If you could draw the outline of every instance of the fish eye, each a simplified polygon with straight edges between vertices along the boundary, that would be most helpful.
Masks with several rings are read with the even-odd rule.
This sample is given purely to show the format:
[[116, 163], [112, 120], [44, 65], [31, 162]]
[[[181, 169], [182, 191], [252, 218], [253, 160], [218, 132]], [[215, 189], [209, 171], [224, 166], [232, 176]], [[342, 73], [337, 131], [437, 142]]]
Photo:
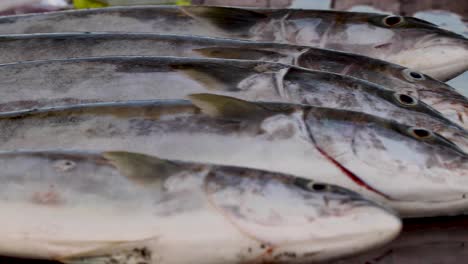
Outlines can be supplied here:
[[308, 189], [312, 191], [316, 191], [319, 192], [324, 191], [328, 189], [328, 186], [325, 184], [310, 182], [307, 185]]
[[433, 137], [433, 133], [430, 131], [426, 129], [420, 128], [409, 128], [409, 132], [414, 138], [421, 139], [428, 139]]
[[414, 81], [418, 81], [425, 80], [425, 76], [421, 73], [414, 71], [413, 71], [409, 69], [406, 69], [402, 72], [404, 73], [404, 77], [409, 81], [413, 82]]
[[410, 72], [410, 76], [415, 79], [421, 79], [423, 78], [421, 74], [416, 72]]
[[400, 93], [395, 93], [394, 96], [398, 102], [399, 103], [402, 105], [407, 106], [413, 106], [417, 105], [417, 99], [409, 95]]
[[391, 15], [386, 17], [382, 19], [383, 24], [389, 27], [393, 27], [399, 25], [404, 22], [404, 18], [401, 16], [395, 16]]

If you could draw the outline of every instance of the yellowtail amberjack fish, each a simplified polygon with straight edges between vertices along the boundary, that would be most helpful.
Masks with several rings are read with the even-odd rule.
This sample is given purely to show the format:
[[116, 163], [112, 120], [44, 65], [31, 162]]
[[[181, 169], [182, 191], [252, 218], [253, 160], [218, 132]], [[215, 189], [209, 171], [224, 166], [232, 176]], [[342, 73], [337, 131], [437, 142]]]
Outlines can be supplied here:
[[417, 126], [438, 132], [468, 151], [468, 138], [466, 130], [452, 122], [426, 104], [407, 94], [389, 90], [369, 82], [342, 75], [318, 71], [312, 71], [282, 64], [255, 61], [156, 57], [104, 57], [92, 58], [39, 61], [4, 65], [0, 65], [0, 90], [4, 96], [0, 97], [0, 111], [9, 111], [46, 106], [63, 105], [101, 101], [119, 101], [154, 98], [161, 99], [182, 99], [192, 93], [214, 92], [252, 100], [278, 101], [299, 103], [364, 112], [397, 121], [405, 124]]
[[4, 255], [52, 259], [74, 264], [118, 263], [124, 264], [139, 263], [157, 264], [194, 263], [307, 263], [326, 260], [352, 254], [384, 244], [395, 237], [401, 229], [400, 220], [392, 213], [346, 189], [282, 174], [245, 168], [162, 160], [153, 156], [124, 152], [90, 153], [74, 151], [0, 152], [2, 219], [0, 253]]
[[10, 16], [0, 18], [0, 34], [24, 33], [87, 32], [97, 31], [106, 32], [145, 32], [182, 35], [196, 35], [296, 44], [344, 51], [368, 56], [388, 61], [418, 70], [441, 80], [450, 79], [468, 69], [468, 40], [462, 36], [440, 28], [429, 22], [417, 18], [369, 13], [359, 13], [317, 10], [279, 9], [245, 9], [221, 7], [203, 7], [189, 6], [185, 7], [141, 6], [139, 7], [117, 7], [97, 9], [55, 12], [42, 14]]
[[406, 220], [404, 223], [404, 228], [398, 238], [383, 247], [352, 257], [329, 262], [331, 264], [361, 264], [365, 263], [382, 264], [402, 263], [409, 264], [417, 264], [421, 263], [421, 256], [424, 256], [426, 264], [456, 264], [468, 256], [468, 249], [463, 245], [468, 238], [467, 220], [464, 215], [459, 217], [429, 218], [422, 219]]
[[419, 72], [398, 65], [364, 56], [336, 51], [309, 47], [274, 43], [262, 43], [248, 41], [191, 36], [150, 34], [140, 33], [52, 33], [46, 34], [0, 35], [0, 63], [4, 63], [35, 60], [60, 59], [70, 58], [132, 55], [139, 56], [168, 56], [256, 60], [277, 62], [294, 65], [310, 69], [330, 72], [347, 75], [372, 82], [383, 86], [388, 89], [416, 97], [434, 108], [455, 123], [468, 128], [468, 100], [451, 87]]
[[186, 101], [155, 101], [90, 104], [2, 114], [0, 118], [0, 149], [7, 151], [18, 149], [38, 150], [48, 148], [94, 150], [102, 151], [123, 150], [158, 156], [162, 158], [245, 167], [286, 173], [322, 182], [339, 185], [391, 206], [404, 216], [423, 216], [462, 213], [468, 211], [468, 156], [451, 142], [439, 135], [428, 130], [401, 124], [363, 113], [293, 104], [250, 102], [235, 98], [209, 94], [191, 95], [195, 106]]

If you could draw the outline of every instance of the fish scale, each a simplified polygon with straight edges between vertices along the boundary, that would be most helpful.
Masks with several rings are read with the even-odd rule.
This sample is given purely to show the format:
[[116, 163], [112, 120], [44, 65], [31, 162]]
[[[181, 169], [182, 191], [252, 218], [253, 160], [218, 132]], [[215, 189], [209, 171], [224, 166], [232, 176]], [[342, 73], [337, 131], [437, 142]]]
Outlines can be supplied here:
[[[182, 7], [158, 6], [140, 6], [138, 7], [116, 7], [97, 9], [66, 11], [31, 15], [8, 16], [0, 18], [0, 34], [27, 33], [80, 32], [138, 32], [183, 35], [192, 35], [296, 44], [345, 51], [385, 60], [419, 70], [441, 80], [448, 80], [468, 69], [468, 41], [462, 36], [440, 28], [426, 21], [410, 17], [389, 16], [380, 14], [315, 10], [283, 9], [241, 9], [237, 8], [192, 6]], [[398, 23], [387, 23], [388, 18], [396, 18]]]
[[[337, 186], [324, 184], [279, 173], [244, 168], [182, 162], [129, 152], [84, 152], [76, 151], [21, 151], [0, 153], [0, 164], [4, 169], [0, 179], [2, 183], [0, 201], [3, 213], [1, 234], [0, 253], [58, 260], [70, 264], [142, 263], [151, 264], [202, 263], [240, 263], [266, 261], [271, 263], [323, 261], [353, 254], [382, 244], [394, 238], [401, 229], [401, 222], [393, 213], [363, 198], [358, 194]], [[36, 198], [45, 191], [52, 192], [60, 202], [52, 203]], [[64, 161], [75, 165], [66, 171], [58, 169], [56, 165]], [[18, 183], [22, 184], [22, 191], [17, 193]], [[19, 163], [23, 165], [14, 167], [5, 165]], [[337, 240], [345, 235], [347, 240]], [[363, 229], [362, 222], [368, 222]], [[336, 241], [332, 246], [330, 240]]]
[[275, 43], [255, 42], [227, 39], [218, 39], [205, 37], [135, 33], [52, 33], [46, 34], [0, 35], [0, 62], [4, 63], [35, 60], [111, 56], [123, 55], [156, 56], [167, 56], [256, 60], [276, 62], [294, 65], [310, 69], [347, 75], [379, 84], [388, 89], [393, 90], [416, 97], [437, 110], [453, 122], [463, 126], [468, 117], [468, 101], [453, 88], [426, 75], [398, 65], [364, 56], [316, 48]]
[[[164, 158], [245, 167], [282, 172], [323, 182], [336, 184], [361, 193], [367, 197], [385, 203], [406, 216], [425, 216], [464, 211], [467, 206], [465, 186], [468, 156], [454, 144], [440, 136], [425, 130], [358, 112], [291, 104], [251, 102], [231, 97], [209, 94], [191, 95], [194, 105], [187, 101], [159, 101], [104, 103], [45, 109], [28, 112], [14, 112], [0, 115], [0, 149], [7, 151], [18, 149], [78, 149], [90, 151], [124, 150], [159, 156]], [[401, 185], [418, 185], [418, 188], [397, 188]], [[387, 171], [379, 170], [382, 162]], [[426, 131], [427, 137], [417, 137]]]
[[4, 112], [25, 109], [69, 105], [79, 103], [154, 99], [184, 99], [188, 94], [206, 92], [229, 95], [241, 98], [266, 101], [291, 102], [363, 112], [432, 130], [453, 141], [465, 150], [468, 150], [468, 139], [466, 131], [420, 100], [353, 77], [318, 71], [314, 71], [283, 64], [257, 61], [212, 59], [161, 57], [141, 57], [123, 56], [121, 57], [107, 57], [49, 60], [0, 65], [0, 73], [4, 78], [0, 80], [0, 90], [5, 95], [0, 98], [0, 110]]

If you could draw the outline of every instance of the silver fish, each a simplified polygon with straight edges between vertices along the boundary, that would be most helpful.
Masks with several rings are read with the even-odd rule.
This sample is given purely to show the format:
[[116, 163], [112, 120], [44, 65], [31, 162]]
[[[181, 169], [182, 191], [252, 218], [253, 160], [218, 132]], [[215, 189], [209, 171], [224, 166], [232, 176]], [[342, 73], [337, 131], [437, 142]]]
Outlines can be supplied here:
[[433, 24], [417, 18], [369, 13], [358, 13], [317, 10], [271, 9], [245, 9], [221, 7], [200, 7], [192, 6], [182, 7], [143, 6], [139, 7], [117, 7], [98, 9], [56, 12], [41, 14], [0, 17], [0, 34], [25, 33], [80, 32], [100, 31], [105, 32], [138, 32], [189, 35], [195, 35], [296, 44], [344, 51], [368, 56], [388, 61], [421, 71], [440, 80], [450, 79], [468, 69], [468, 40], [462, 36], [440, 28]]
[[339, 260], [331, 262], [333, 264], [360, 264], [364, 263], [381, 264], [392, 264], [396, 263], [415, 264], [420, 264], [422, 260], [427, 264], [457, 264], [468, 259], [468, 250], [465, 244], [468, 239], [467, 224], [468, 217], [464, 216], [459, 217], [433, 218], [412, 219], [404, 222], [404, 227], [400, 236], [396, 239], [384, 247], [367, 252], [354, 257]]
[[0, 63], [18, 62], [23, 61], [91, 57], [132, 55], [141, 56], [167, 56], [213, 58], [258, 60], [285, 63], [310, 69], [330, 72], [347, 75], [372, 82], [383, 86], [388, 89], [414, 96], [439, 111], [453, 122], [468, 128], [468, 104], [468, 100], [451, 87], [428, 76], [402, 66], [360, 55], [309, 47], [284, 44], [255, 42], [229, 39], [219, 39], [203, 37], [136, 33], [52, 33], [46, 34], [0, 35]]
[[52, 259], [75, 264], [113, 263], [120, 264], [143, 263], [153, 264], [204, 263], [285, 263], [307, 263], [345, 256], [384, 244], [395, 237], [401, 228], [401, 222], [395, 215], [354, 193], [342, 188], [282, 174], [243, 168], [179, 162], [136, 153], [120, 152], [93, 153], [48, 151], [0, 153], [0, 184], [2, 215], [0, 222], [0, 254]]
[[[37, 150], [49, 148], [95, 150], [103, 151], [124, 150], [159, 156], [163, 158], [254, 168], [281, 172], [345, 187], [387, 204], [406, 216], [424, 216], [442, 214], [454, 214], [468, 211], [468, 200], [465, 196], [468, 190], [468, 156], [453, 144], [442, 137], [427, 130], [403, 125], [363, 113], [280, 103], [254, 103], [235, 98], [209, 94], [191, 95], [196, 107], [185, 101], [153, 101], [126, 103], [105, 103], [74, 106], [4, 114], [0, 116], [0, 150], [29, 149]], [[359, 133], [360, 138], [353, 139], [346, 134]], [[356, 150], [360, 151], [353, 156], [345, 155]], [[340, 133], [345, 134], [342, 138], [333, 138]], [[361, 146], [354, 146], [358, 139]], [[327, 132], [333, 140], [326, 137]]]
[[0, 99], [0, 111], [9, 111], [46, 106], [65, 105], [87, 102], [106, 101], [116, 101], [152, 99], [184, 99], [189, 93], [215, 92], [253, 100], [278, 101], [301, 103], [363, 112], [395, 120], [405, 124], [423, 127], [440, 133], [468, 151], [468, 133], [464, 130], [424, 103], [409, 95], [384, 89], [377, 85], [350, 77], [325, 72], [311, 71], [281, 64], [253, 61], [206, 59], [149, 57], [102, 57], [65, 60], [41, 61], [14, 64], [0, 65], [0, 91], [3, 95]]

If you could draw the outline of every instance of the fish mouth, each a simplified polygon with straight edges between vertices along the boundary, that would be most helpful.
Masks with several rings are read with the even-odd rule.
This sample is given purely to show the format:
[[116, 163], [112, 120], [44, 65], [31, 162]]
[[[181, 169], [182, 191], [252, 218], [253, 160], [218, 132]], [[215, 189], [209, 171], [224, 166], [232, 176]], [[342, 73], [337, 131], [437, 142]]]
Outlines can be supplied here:
[[[321, 234], [312, 240], [291, 243], [275, 246], [272, 256], [274, 258], [284, 252], [293, 252], [304, 258], [303, 260], [308, 262], [323, 261], [328, 261], [353, 255], [385, 244], [396, 238], [402, 228], [402, 224], [400, 218], [393, 214], [372, 205], [368, 205], [353, 208], [345, 215], [338, 217], [339, 225], [336, 221], [332, 226], [328, 220], [328, 217], [323, 219], [320, 224]], [[298, 259], [278, 258], [285, 262], [289, 261], [296, 262]], [[268, 263], [268, 258], [264, 260]], [[308, 228], [304, 225], [303, 229]]]
[[432, 34], [422, 38], [416, 42], [413, 48], [411, 49], [414, 54], [421, 54], [422, 59], [430, 63], [422, 64], [417, 69], [430, 76], [434, 76], [441, 81], [447, 81], [459, 75], [468, 70], [468, 40], [461, 36], [455, 38], [437, 34]]
[[407, 49], [403, 50], [396, 54], [391, 54], [384, 59], [420, 71], [441, 81], [446, 81], [451, 79], [468, 70], [468, 40], [464, 38], [463, 39], [457, 38], [444, 37], [439, 34], [432, 34], [422, 37]]
[[462, 194], [460, 198], [452, 198], [441, 200], [443, 199], [435, 200], [422, 200], [418, 201], [409, 199], [399, 199], [393, 198], [387, 194], [373, 187], [360, 178], [355, 174], [342, 165], [323, 150], [317, 146], [318, 151], [323, 155], [341, 170], [354, 182], [358, 185], [364, 188], [385, 198], [390, 202], [412, 202], [416, 203], [418, 202], [434, 204], [444, 204], [456, 202], [465, 201], [464, 204], [465, 209], [468, 208], [468, 202], [467, 198], [468, 195]]
[[[453, 59], [450, 60], [450, 62], [446, 63], [441, 62], [441, 63], [423, 67], [425, 66], [419, 68], [420, 71], [441, 81], [448, 81], [462, 74], [468, 70], [468, 55], [459, 54], [462, 55], [457, 58], [457, 56], [453, 56]], [[452, 48], [451, 46], [447, 46], [448, 49]]]
[[398, 211], [401, 217], [406, 218], [424, 217], [428, 217], [444, 215], [453, 215], [466, 214], [468, 207], [468, 198], [463, 198], [463, 194], [462, 197], [457, 199], [453, 199], [442, 201], [443, 200], [435, 201], [405, 201], [404, 203], [394, 202], [390, 202], [388, 205]]
[[460, 94], [452, 88], [445, 86], [438, 86], [433, 88], [427, 89], [425, 88], [417, 90], [419, 99], [424, 102], [427, 100], [426, 104], [430, 105], [433, 108], [440, 113], [447, 119], [456, 125], [456, 127], [461, 127], [462, 133], [463, 135], [468, 136], [468, 100], [461, 94]]

